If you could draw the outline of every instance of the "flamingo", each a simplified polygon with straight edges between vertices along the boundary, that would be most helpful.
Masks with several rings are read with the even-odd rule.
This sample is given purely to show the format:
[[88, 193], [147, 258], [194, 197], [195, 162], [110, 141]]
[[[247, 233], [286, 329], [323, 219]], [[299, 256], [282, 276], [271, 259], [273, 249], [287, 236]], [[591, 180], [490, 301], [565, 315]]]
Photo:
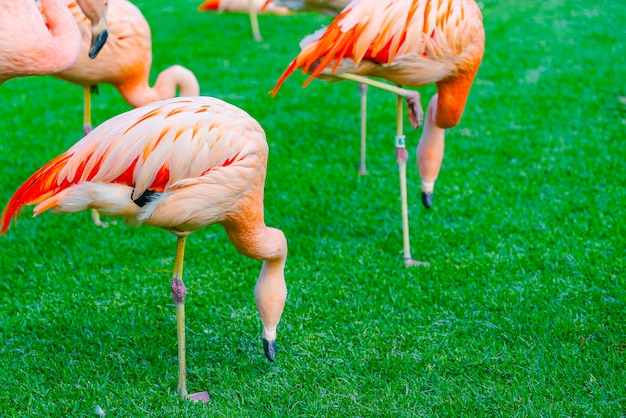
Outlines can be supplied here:
[[47, 210], [59, 213], [72, 213], [94, 207], [108, 215], [124, 217], [129, 224], [157, 226], [178, 236], [171, 289], [176, 308], [179, 366], [178, 390], [182, 396], [197, 400], [208, 401], [208, 392], [188, 395], [186, 381], [184, 302], [186, 291], [182, 278], [184, 250], [187, 235], [202, 227], [217, 223], [223, 226], [233, 244], [242, 255], [264, 261], [254, 292], [263, 328], [262, 334], [265, 354], [270, 361], [274, 361], [276, 353], [276, 329], [282, 314], [287, 294], [284, 273], [288, 242], [281, 230], [265, 226], [263, 201], [268, 149], [264, 131], [257, 121], [236, 107], [217, 99], [205, 97], [189, 97], [159, 101], [114, 117], [100, 125], [68, 150], [39, 169], [11, 197], [0, 218], [1, 233], [5, 234], [13, 218], [24, 205], [36, 204], [33, 214], [38, 215]]
[[[483, 57], [485, 37], [481, 11], [474, 0], [354, 0], [340, 13], [330, 25], [305, 38], [301, 44], [302, 50], [291, 63], [279, 79], [272, 93], [274, 97], [284, 80], [297, 69], [311, 73], [304, 86], [317, 77], [325, 77], [334, 80], [350, 80], [391, 91], [397, 95], [397, 124], [395, 144], [400, 181], [403, 235], [403, 259], [406, 266], [422, 264], [412, 258], [410, 249], [406, 177], [406, 163], [408, 158], [403, 131], [402, 97], [406, 97], [410, 122], [415, 129], [422, 124], [423, 116], [418, 93], [399, 86], [422, 86], [436, 82], [437, 92], [429, 101], [423, 130], [417, 149], [418, 168], [420, 172], [423, 205], [431, 207], [434, 186], [443, 158], [445, 130], [455, 126], [459, 123], [474, 79]], [[397, 87], [375, 80], [369, 77], [382, 78], [395, 83]]]
[[[82, 86], [84, 91], [84, 127], [85, 133], [91, 130], [91, 92], [97, 84], [104, 83], [113, 85], [131, 106], [138, 107], [155, 101], [175, 97], [177, 87], [181, 96], [195, 96], [199, 94], [199, 82], [190, 70], [178, 65], [171, 66], [159, 74], [153, 88], [148, 85], [152, 58], [151, 31], [148, 23], [139, 9], [128, 0], [109, 0], [108, 16], [109, 38], [106, 49], [103, 49], [96, 59], [88, 60], [82, 53], [71, 68], [53, 74], [54, 77]], [[80, 29], [83, 40], [82, 49], [87, 50], [91, 30], [89, 22], [73, 0], [64, 0]]]
[[[11, 78], [27, 76], [51, 74], [67, 68], [75, 62], [81, 50], [80, 34], [70, 14], [61, 0], [42, 0], [41, 12], [32, 0], [0, 0], [0, 25], [3, 29], [0, 34], [0, 85]], [[88, 10], [91, 17], [96, 23], [91, 54], [97, 54], [106, 40], [106, 0], [81, 0], [81, 6]]]
[[266, 0], [264, 7], [268, 6], [272, 3], [276, 6], [289, 8], [289, 10], [301, 12], [302, 11], [313, 11], [335, 17], [352, 1], [350, 0]]
[[[198, 80], [191, 71], [179, 65], [171, 66], [160, 73], [153, 88], [148, 84], [152, 59], [150, 27], [140, 10], [128, 0], [109, 0], [108, 19], [110, 38], [107, 43], [107, 48], [103, 49], [96, 59], [90, 60], [86, 58], [86, 54], [81, 53], [74, 65], [63, 71], [53, 74], [54, 77], [83, 86], [84, 107], [83, 114], [83, 133], [87, 133], [92, 130], [91, 113], [91, 92], [96, 91], [98, 83], [107, 83], [113, 85], [131, 106], [138, 107], [155, 101], [175, 97], [177, 88], [181, 96], [198, 96], [200, 91]], [[71, 0], [65, 0], [81, 32], [83, 41], [82, 46], [84, 52], [89, 48], [90, 24], [82, 10]], [[105, 227], [109, 225], [101, 221], [98, 213], [94, 210], [91, 215], [95, 225]]]
[[198, 11], [218, 11], [241, 12], [249, 14], [254, 40], [258, 42], [262, 41], [262, 37], [259, 30], [258, 15], [259, 12], [279, 15], [286, 15], [291, 13], [286, 7], [278, 7], [273, 4], [271, 0], [266, 1], [264, 0], [206, 0], [198, 6]]

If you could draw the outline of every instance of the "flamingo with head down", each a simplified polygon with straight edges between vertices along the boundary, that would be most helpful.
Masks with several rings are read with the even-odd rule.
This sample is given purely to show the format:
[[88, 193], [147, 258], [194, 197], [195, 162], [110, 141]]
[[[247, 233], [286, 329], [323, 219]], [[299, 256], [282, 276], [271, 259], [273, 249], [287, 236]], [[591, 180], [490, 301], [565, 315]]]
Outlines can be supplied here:
[[273, 4], [272, 0], [264, 1], [266, 0], [206, 0], [198, 6], [198, 11], [223, 11], [244, 13], [248, 13], [249, 15], [254, 39], [258, 42], [262, 41], [262, 37], [260, 33], [258, 18], [258, 13], [264, 13], [280, 15], [286, 15], [291, 13], [287, 7], [280, 7]]
[[287, 294], [284, 272], [288, 243], [279, 229], [267, 227], [264, 221], [264, 190], [268, 153], [268, 146], [263, 128], [244, 111], [217, 99], [202, 97], [190, 97], [159, 101], [114, 117], [96, 128], [71, 148], [39, 169], [11, 197], [0, 218], [1, 233], [6, 233], [12, 220], [23, 206], [36, 204], [35, 216], [47, 210], [58, 213], [71, 213], [93, 208], [111, 216], [120, 216], [133, 225], [151, 225], [167, 230], [178, 237], [171, 290], [176, 306], [179, 364], [179, 393], [194, 400], [209, 400], [206, 392], [188, 395], [186, 383], [184, 300], [187, 292], [182, 279], [182, 270], [186, 237], [198, 229], [213, 224], [221, 224], [237, 250], [244, 255], [263, 262], [254, 293], [263, 328], [263, 347], [268, 360], [274, 361], [276, 353], [276, 329], [282, 314]]

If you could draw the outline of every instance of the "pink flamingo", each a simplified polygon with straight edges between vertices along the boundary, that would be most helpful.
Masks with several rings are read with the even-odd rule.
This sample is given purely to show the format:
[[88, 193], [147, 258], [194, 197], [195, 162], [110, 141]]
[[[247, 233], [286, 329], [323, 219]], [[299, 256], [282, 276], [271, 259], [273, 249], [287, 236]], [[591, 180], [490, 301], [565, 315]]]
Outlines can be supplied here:
[[[149, 78], [152, 61], [152, 47], [150, 27], [140, 10], [127, 0], [109, 0], [108, 14], [109, 38], [107, 45], [94, 60], [87, 59], [86, 54], [81, 54], [73, 66], [52, 76], [82, 86], [84, 91], [84, 130], [88, 132], [91, 128], [91, 92], [97, 84], [104, 83], [113, 85], [131, 106], [138, 107], [155, 101], [174, 97], [178, 88], [181, 96], [195, 96], [199, 94], [199, 84], [193, 73], [184, 67], [177, 65], [168, 68], [159, 74], [153, 87], [149, 87]], [[83, 41], [82, 49], [87, 51], [92, 27], [80, 8], [71, 0], [64, 0], [80, 29]]]
[[282, 314], [287, 293], [284, 270], [287, 253], [287, 242], [282, 231], [265, 226], [263, 201], [268, 149], [263, 128], [244, 111], [217, 99], [202, 97], [191, 97], [159, 101], [114, 117], [99, 126], [68, 150], [39, 169], [12, 196], [0, 217], [1, 233], [6, 233], [12, 219], [24, 205], [36, 204], [33, 214], [38, 215], [47, 210], [59, 213], [73, 213], [93, 207], [110, 216], [122, 216], [129, 224], [150, 225], [165, 229], [178, 237], [171, 290], [176, 307], [179, 363], [178, 389], [181, 395], [196, 400], [209, 401], [207, 392], [188, 395], [186, 383], [185, 334], [184, 304], [186, 289], [182, 280], [182, 269], [186, 236], [198, 229], [211, 224], [221, 224], [238, 251], [248, 257], [264, 261], [254, 292], [257, 306], [263, 326], [263, 347], [268, 360], [274, 361], [276, 352], [276, 329]]
[[[402, 125], [402, 96], [407, 99], [410, 121], [415, 129], [421, 125], [423, 116], [418, 93], [398, 86], [421, 86], [436, 83], [438, 92], [429, 102], [424, 128], [417, 151], [422, 188], [422, 202], [430, 208], [434, 186], [443, 158], [445, 130], [459, 124], [475, 76], [483, 57], [485, 37], [481, 12], [474, 0], [353, 0], [329, 26], [305, 38], [301, 44], [302, 50], [279, 79], [273, 93], [275, 95], [283, 81], [298, 68], [311, 74], [305, 85], [318, 76], [338, 80], [350, 80], [384, 89], [397, 94], [397, 132], [395, 143], [399, 171], [402, 208], [404, 263], [408, 266], [421, 263], [412, 259], [410, 248], [406, 180], [406, 164], [408, 157]], [[374, 80], [369, 77], [382, 78], [395, 83], [398, 87]]]
[[[27, 76], [51, 74], [67, 68], [75, 62], [80, 52], [81, 38], [71, 15], [61, 0], [41, 0], [41, 13], [33, 0], [0, 0], [0, 25], [3, 29], [0, 33], [0, 85], [11, 78]], [[81, 0], [81, 6], [88, 10], [92, 19], [98, 24], [93, 35], [94, 42], [92, 53], [96, 55], [106, 40], [106, 2], [102, 0]]]
[[264, 7], [268, 6], [273, 3], [274, 6], [285, 7], [290, 10], [299, 12], [304, 11], [313, 11], [325, 14], [329, 16], [334, 17], [340, 13], [352, 0], [266, 0]]
[[290, 10], [285, 7], [278, 7], [273, 4], [271, 0], [267, 1], [263, 0], [206, 0], [198, 6], [198, 11], [224, 11], [245, 13], [249, 14], [253, 35], [254, 39], [258, 42], [262, 41], [262, 37], [260, 33], [258, 18], [258, 13], [264, 13], [282, 15], [290, 14]]

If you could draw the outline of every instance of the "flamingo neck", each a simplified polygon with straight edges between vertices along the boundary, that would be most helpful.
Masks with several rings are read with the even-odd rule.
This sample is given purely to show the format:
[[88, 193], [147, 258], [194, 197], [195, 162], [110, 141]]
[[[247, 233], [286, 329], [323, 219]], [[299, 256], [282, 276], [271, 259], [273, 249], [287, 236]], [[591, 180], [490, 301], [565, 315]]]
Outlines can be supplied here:
[[195, 76], [190, 70], [178, 65], [174, 65], [166, 69], [160, 73], [153, 87], [148, 86], [147, 80], [134, 80], [134, 82], [118, 86], [119, 92], [130, 105], [134, 107], [140, 107], [156, 101], [175, 97], [178, 89], [179, 96], [191, 97], [200, 95], [199, 84]]

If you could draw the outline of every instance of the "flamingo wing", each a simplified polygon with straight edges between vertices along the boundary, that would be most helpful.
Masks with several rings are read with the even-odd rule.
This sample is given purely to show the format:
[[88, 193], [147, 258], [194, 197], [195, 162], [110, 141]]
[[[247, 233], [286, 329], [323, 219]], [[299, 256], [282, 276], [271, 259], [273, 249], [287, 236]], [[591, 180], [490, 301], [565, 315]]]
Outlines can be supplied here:
[[384, 66], [392, 67], [399, 57], [411, 56], [434, 62], [460, 54], [471, 40], [467, 30], [478, 21], [482, 30], [482, 17], [478, 8], [473, 0], [391, 0], [387, 1], [371, 0], [354, 0], [339, 14], [331, 24], [312, 35], [305, 37], [301, 43], [302, 50], [291, 63], [279, 79], [272, 93], [274, 96], [287, 77], [297, 69], [311, 73], [304, 86], [330, 66], [333, 73], [346, 60], [351, 62], [354, 72], [364, 60]]
[[133, 188], [131, 199], [136, 200], [147, 191], [170, 191], [189, 183], [190, 179], [201, 177], [213, 170], [230, 165], [246, 157], [258, 144], [248, 144], [241, 140], [250, 130], [259, 141], [265, 141], [265, 136], [260, 125], [243, 111], [218, 99], [202, 97], [163, 100], [119, 115], [102, 124], [68, 150], [45, 165], [30, 177], [16, 192], [7, 205], [0, 219], [3, 234], [8, 228], [11, 220], [22, 206], [40, 203], [35, 212], [37, 214], [58, 205], [61, 193], [71, 187], [85, 183], [121, 185]]

